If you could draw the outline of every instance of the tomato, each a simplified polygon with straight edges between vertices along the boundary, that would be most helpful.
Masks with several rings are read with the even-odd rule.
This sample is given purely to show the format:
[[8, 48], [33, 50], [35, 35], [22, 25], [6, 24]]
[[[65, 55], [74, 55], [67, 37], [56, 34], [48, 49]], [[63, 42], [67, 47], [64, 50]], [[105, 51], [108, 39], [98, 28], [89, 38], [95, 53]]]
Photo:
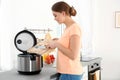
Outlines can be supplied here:
[[55, 59], [54, 55], [47, 55], [45, 58], [45, 63], [50, 64], [54, 62], [55, 60]]

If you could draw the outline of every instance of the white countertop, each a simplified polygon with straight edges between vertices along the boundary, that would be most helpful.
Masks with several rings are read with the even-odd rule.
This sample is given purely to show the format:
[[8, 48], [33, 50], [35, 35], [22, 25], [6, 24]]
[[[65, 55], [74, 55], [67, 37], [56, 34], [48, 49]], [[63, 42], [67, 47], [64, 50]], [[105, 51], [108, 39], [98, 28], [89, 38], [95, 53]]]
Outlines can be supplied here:
[[11, 71], [1, 72], [0, 75], [0, 80], [53, 80], [49, 78], [51, 77], [50, 76], [56, 73], [56, 68], [52, 67], [49, 67], [45, 66], [45, 68], [44, 66], [39, 74], [31, 75], [23, 75], [18, 73], [16, 69], [10, 70]]

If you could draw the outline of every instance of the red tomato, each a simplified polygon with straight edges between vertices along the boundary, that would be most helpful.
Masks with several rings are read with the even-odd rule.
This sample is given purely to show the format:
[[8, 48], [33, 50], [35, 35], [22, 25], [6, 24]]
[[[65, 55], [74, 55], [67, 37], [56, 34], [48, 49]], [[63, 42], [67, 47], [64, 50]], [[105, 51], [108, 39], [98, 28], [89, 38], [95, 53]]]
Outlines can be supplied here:
[[45, 63], [49, 64], [53, 63], [55, 59], [54, 55], [47, 55], [45, 59]]
[[46, 55], [45, 63], [50, 64], [51, 62], [49, 54], [47, 57]]

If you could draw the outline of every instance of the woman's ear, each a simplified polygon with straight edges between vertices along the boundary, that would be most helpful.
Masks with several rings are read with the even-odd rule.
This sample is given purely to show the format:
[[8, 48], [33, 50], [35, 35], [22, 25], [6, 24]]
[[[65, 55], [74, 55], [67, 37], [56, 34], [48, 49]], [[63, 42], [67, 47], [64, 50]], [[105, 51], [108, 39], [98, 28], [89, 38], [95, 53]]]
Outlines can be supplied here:
[[62, 15], [65, 16], [66, 15], [65, 11], [62, 11]]

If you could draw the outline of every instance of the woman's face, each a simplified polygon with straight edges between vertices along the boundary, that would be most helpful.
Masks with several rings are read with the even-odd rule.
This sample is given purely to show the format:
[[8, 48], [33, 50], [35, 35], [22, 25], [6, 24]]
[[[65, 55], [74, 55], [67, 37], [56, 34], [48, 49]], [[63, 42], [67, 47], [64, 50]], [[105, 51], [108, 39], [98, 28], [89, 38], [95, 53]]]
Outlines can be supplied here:
[[54, 18], [59, 24], [64, 23], [65, 19], [65, 13], [63, 12], [59, 13], [61, 12], [57, 12], [53, 11], [53, 14]]

